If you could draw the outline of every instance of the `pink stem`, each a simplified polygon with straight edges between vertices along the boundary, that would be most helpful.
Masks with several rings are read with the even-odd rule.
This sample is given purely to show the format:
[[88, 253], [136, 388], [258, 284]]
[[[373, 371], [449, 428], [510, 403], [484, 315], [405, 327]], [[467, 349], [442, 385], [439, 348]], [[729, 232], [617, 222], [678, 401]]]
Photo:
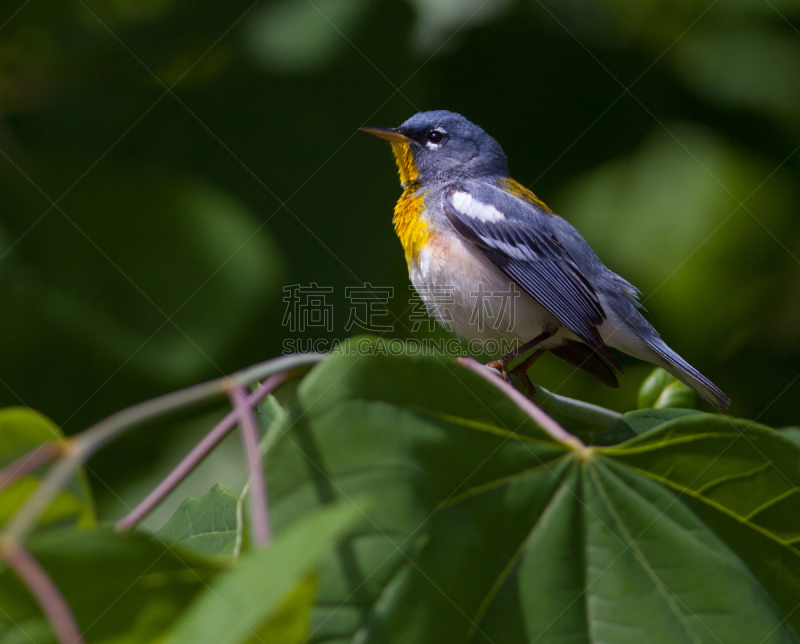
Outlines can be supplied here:
[[40, 445], [35, 449], [21, 456], [0, 472], [0, 492], [4, 489], [32, 471], [63, 453], [64, 447], [61, 442], [54, 441]]
[[63, 644], [83, 644], [84, 640], [70, 609], [61, 593], [46, 572], [35, 559], [17, 542], [7, 538], [0, 545], [0, 554], [28, 588], [37, 601], [49, 621], [58, 640]]
[[245, 389], [240, 384], [235, 384], [228, 394], [238, 415], [241, 436], [250, 476], [250, 491], [251, 513], [253, 524], [253, 534], [254, 542], [258, 545], [264, 545], [268, 543], [271, 535], [266, 484], [263, 468], [261, 462], [259, 444], [259, 435], [252, 407], [248, 400]]
[[[223, 418], [187, 455], [165, 478], [157, 487], [153, 490], [126, 516], [116, 523], [116, 530], [121, 531], [129, 529], [141, 521], [171, 493], [200, 463], [210, 452], [236, 425], [240, 418], [240, 412], [234, 409]], [[283, 382], [287, 374], [281, 373], [270, 377], [246, 398], [247, 404], [253, 406], [259, 403]]]
[[547, 433], [556, 441], [575, 449], [582, 450], [586, 447], [579, 438], [571, 434], [543, 411], [534, 403], [509, 383], [494, 375], [483, 365], [471, 358], [458, 358], [456, 362], [475, 373], [501, 391]]

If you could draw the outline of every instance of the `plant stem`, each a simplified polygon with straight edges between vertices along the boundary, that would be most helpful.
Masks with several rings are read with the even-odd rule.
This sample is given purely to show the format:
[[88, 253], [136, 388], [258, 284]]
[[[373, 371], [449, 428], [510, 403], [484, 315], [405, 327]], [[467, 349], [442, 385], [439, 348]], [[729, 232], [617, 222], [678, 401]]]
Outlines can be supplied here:
[[[205, 458], [236, 425], [240, 414], [234, 409], [223, 418], [138, 505], [127, 515], [116, 523], [116, 531], [128, 530], [140, 522], [174, 490]], [[287, 374], [283, 373], [271, 376], [247, 397], [248, 405], [256, 406], [285, 380]]]
[[47, 573], [36, 560], [22, 545], [11, 538], [5, 537], [0, 544], [0, 555], [28, 588], [37, 601], [52, 627], [58, 640], [62, 644], [83, 644], [84, 640], [70, 609], [63, 596]]
[[114, 414], [84, 431], [75, 440], [75, 448], [80, 457], [87, 458], [103, 446], [135, 425], [169, 412], [227, 392], [231, 387], [231, 383], [246, 386], [275, 374], [289, 371], [293, 369], [318, 363], [324, 358], [326, 354], [293, 354], [272, 359], [227, 376], [196, 385], [137, 404]]
[[63, 453], [63, 443], [59, 441], [52, 441], [41, 445], [33, 450], [22, 455], [0, 472], [0, 492], [4, 489], [32, 471]]
[[7, 524], [4, 533], [20, 541], [33, 528], [40, 516], [72, 474], [76, 467], [109, 442], [138, 424], [175, 410], [227, 392], [233, 383], [245, 386], [279, 373], [289, 372], [300, 367], [316, 364], [325, 358], [327, 354], [294, 354], [271, 359], [227, 376], [193, 386], [136, 404], [112, 415], [92, 426], [69, 441], [70, 455], [62, 459], [53, 466], [33, 494]]
[[253, 522], [253, 532], [254, 542], [259, 545], [266, 545], [270, 539], [270, 532], [268, 502], [264, 472], [261, 461], [259, 446], [259, 436], [254, 415], [245, 390], [241, 385], [236, 385], [229, 391], [229, 396], [238, 415], [239, 424], [245, 455], [248, 465], [251, 483], [250, 490], [251, 514]]
[[501, 391], [547, 433], [556, 441], [581, 453], [587, 448], [581, 440], [568, 432], [513, 386], [495, 375], [483, 365], [471, 358], [458, 358], [456, 362], [479, 376]]
[[536, 398], [539, 405], [550, 413], [586, 423], [601, 425], [606, 425], [620, 417], [621, 413], [589, 403], [555, 394], [536, 384]]
[[41, 514], [49, 505], [52, 500], [67, 483], [80, 463], [79, 459], [73, 453], [58, 461], [50, 468], [41, 482], [25, 503], [9, 520], [4, 529], [3, 534], [18, 542], [22, 541], [27, 534], [36, 524]]

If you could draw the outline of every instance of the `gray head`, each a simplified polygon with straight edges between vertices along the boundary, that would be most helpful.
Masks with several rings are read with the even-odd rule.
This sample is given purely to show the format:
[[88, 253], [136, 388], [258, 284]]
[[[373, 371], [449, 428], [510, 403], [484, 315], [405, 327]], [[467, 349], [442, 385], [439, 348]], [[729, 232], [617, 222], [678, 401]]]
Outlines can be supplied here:
[[405, 184], [418, 181], [426, 182], [479, 177], [506, 177], [509, 173], [506, 157], [499, 144], [482, 129], [457, 113], [440, 110], [417, 113], [397, 128], [362, 128], [362, 130], [390, 141], [401, 173], [401, 181]]

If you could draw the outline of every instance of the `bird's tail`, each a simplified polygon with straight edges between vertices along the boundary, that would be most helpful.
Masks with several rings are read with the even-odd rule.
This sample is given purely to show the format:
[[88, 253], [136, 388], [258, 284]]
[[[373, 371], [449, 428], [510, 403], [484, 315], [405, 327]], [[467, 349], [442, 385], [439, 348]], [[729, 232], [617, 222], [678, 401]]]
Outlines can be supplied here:
[[645, 340], [651, 349], [661, 358], [660, 365], [679, 380], [696, 391], [699, 395], [720, 410], [726, 409], [730, 404], [730, 399], [714, 384], [667, 345], [661, 338], [656, 335]]

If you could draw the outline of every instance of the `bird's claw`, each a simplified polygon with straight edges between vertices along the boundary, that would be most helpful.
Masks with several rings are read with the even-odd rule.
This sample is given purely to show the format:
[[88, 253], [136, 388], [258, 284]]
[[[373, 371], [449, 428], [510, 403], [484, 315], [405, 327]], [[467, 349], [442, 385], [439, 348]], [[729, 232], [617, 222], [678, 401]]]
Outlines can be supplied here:
[[500, 374], [504, 381], [510, 382], [510, 377], [509, 372], [507, 368], [507, 364], [508, 363], [501, 359], [488, 362], [485, 366], [496, 370], [500, 372]]
[[535, 396], [536, 390], [530, 378], [524, 365], [519, 365], [521, 366], [511, 370], [510, 374], [517, 377], [521, 380], [524, 387], [524, 394], [531, 399]]

